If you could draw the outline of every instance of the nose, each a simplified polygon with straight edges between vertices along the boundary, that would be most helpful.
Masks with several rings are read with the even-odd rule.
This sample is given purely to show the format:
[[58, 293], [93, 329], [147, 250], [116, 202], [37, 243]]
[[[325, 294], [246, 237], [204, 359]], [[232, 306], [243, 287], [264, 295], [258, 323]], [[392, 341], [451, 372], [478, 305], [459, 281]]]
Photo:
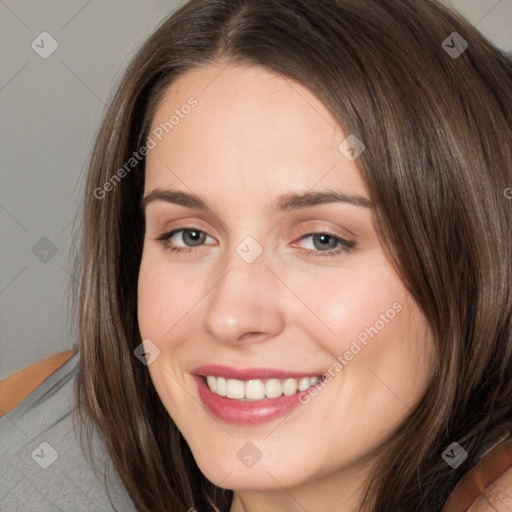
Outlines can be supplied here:
[[283, 285], [272, 271], [268, 267], [269, 263], [265, 251], [254, 261], [249, 263], [245, 261], [233, 250], [225, 263], [225, 270], [209, 294], [205, 314], [203, 320], [203, 328], [220, 343], [235, 344], [252, 341], [261, 341], [277, 335], [284, 329], [285, 319]]

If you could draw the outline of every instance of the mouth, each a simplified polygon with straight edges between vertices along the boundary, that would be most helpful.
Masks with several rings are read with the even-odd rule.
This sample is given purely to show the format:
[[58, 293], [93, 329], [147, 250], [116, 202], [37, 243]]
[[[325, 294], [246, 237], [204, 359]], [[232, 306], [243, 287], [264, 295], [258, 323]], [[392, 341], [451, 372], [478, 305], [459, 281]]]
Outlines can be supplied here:
[[321, 376], [279, 379], [275, 378], [265, 379], [254, 379], [246, 380], [232, 379], [210, 375], [205, 376], [201, 376], [203, 380], [213, 394], [235, 400], [252, 401], [256, 401], [264, 399], [275, 399], [283, 396], [291, 396], [299, 392], [305, 391], [316, 384], [321, 380]]
[[247, 369], [240, 369], [215, 365], [209, 365], [194, 369], [191, 373], [197, 385], [197, 390], [200, 400], [208, 411], [217, 418], [225, 422], [250, 425], [265, 423], [288, 414], [304, 402], [300, 400], [302, 394], [315, 392], [314, 388], [319, 388], [324, 385], [321, 374], [286, 372], [261, 368]]

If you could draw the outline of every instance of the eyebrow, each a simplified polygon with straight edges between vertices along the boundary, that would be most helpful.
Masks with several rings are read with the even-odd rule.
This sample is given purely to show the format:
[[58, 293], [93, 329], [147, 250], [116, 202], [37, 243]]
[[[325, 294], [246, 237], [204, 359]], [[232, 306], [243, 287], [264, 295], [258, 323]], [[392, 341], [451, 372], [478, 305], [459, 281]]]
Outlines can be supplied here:
[[[372, 204], [370, 200], [364, 197], [357, 195], [351, 195], [332, 190], [321, 192], [287, 193], [280, 196], [271, 204], [270, 213], [286, 212], [297, 209], [301, 209], [318, 205], [334, 203], [343, 203], [366, 208], [372, 208]], [[167, 202], [189, 208], [193, 208], [205, 211], [212, 211], [207, 203], [198, 196], [177, 190], [157, 188], [147, 194], [141, 201], [141, 207], [144, 211], [148, 204], [159, 201]]]

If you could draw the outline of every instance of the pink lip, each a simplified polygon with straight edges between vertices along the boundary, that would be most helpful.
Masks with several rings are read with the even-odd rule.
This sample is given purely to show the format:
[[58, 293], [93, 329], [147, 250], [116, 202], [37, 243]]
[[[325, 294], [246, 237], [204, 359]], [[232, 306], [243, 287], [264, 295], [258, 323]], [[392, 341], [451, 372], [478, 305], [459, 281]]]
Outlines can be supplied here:
[[[206, 365], [195, 369], [191, 372], [197, 386], [199, 397], [206, 408], [218, 419], [231, 423], [255, 425], [271, 421], [287, 414], [300, 405], [300, 391], [290, 396], [283, 395], [277, 398], [270, 399], [266, 398], [254, 401], [238, 400], [219, 396], [211, 391], [205, 381], [206, 375], [243, 380], [278, 378], [295, 378], [319, 376], [319, 374], [286, 372], [278, 370], [258, 368], [246, 369], [238, 369], [217, 365]], [[321, 386], [321, 380], [314, 386]]]
[[310, 377], [321, 376], [322, 372], [315, 373], [301, 372], [289, 372], [275, 369], [263, 368], [250, 368], [246, 369], [230, 367], [221, 365], [204, 365], [191, 370], [190, 374], [220, 377], [242, 380], [263, 379], [277, 378], [277, 379]]
[[299, 393], [289, 396], [282, 395], [281, 397], [273, 399], [264, 399], [256, 401], [247, 401], [231, 399], [214, 394], [209, 388], [205, 382], [202, 376], [195, 375], [192, 377], [196, 380], [199, 396], [204, 405], [215, 417], [226, 422], [251, 425], [255, 425], [267, 422], [283, 416], [295, 408], [300, 404], [299, 397]]

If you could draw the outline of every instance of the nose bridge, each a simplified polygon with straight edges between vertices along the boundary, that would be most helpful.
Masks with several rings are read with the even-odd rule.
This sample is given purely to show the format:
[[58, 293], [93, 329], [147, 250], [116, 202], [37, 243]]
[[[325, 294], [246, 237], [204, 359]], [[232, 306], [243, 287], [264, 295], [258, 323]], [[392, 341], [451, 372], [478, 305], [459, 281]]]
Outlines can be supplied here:
[[248, 236], [241, 241], [237, 246], [231, 249], [225, 258], [222, 275], [218, 277], [210, 294], [204, 318], [204, 328], [220, 342], [235, 342], [248, 335], [268, 336], [277, 334], [283, 327], [283, 313], [279, 307], [279, 286], [276, 278], [267, 266], [269, 262], [267, 253], [262, 246], [254, 237]]

